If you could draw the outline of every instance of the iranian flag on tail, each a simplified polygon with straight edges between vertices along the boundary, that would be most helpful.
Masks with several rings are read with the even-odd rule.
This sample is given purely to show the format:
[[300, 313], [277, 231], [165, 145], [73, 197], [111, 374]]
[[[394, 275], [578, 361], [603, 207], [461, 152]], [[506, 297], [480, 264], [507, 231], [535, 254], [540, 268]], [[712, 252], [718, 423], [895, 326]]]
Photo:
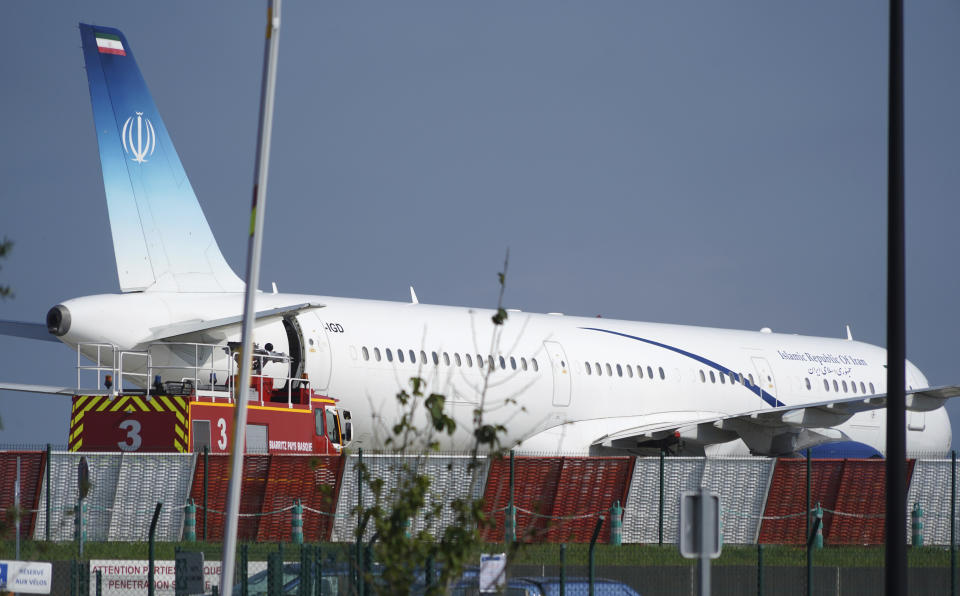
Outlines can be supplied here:
[[113, 34], [102, 32], [95, 32], [96, 40], [99, 52], [118, 55], [125, 56], [126, 54], [119, 36]]

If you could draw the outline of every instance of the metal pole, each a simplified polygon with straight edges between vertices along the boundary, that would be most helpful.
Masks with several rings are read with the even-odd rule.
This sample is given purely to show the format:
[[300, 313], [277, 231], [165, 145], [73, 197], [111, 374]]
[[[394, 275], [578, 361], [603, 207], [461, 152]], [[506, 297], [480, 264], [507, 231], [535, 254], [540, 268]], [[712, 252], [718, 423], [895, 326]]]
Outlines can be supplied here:
[[601, 515], [597, 520], [589, 547], [589, 596], [594, 596], [595, 564], [595, 545], [605, 518]]
[[15, 541], [15, 559], [20, 561], [20, 539], [21, 525], [20, 496], [21, 484], [20, 480], [21, 476], [21, 458], [18, 454], [16, 462], [16, 479], [14, 485], [14, 507], [16, 512], [15, 525], [16, 538]]
[[660, 450], [659, 473], [659, 512], [658, 543], [661, 547], [663, 543], [664, 512], [665, 494], [664, 482], [665, 474], [665, 453], [663, 449]]
[[903, 14], [903, 0], [890, 0], [888, 162], [887, 355], [887, 406], [886, 519], [885, 582], [888, 595], [905, 595], [907, 591], [905, 522], [906, 518], [905, 409], [905, 369], [906, 351], [905, 330], [904, 193]]
[[50, 541], [51, 497], [51, 458], [52, 452], [50, 443], [47, 443], [46, 448], [46, 468], [45, 472], [46, 476], [46, 485], [45, 489], [46, 493], [45, 516], [45, 539], [48, 543]]
[[514, 451], [510, 450], [509, 475], [509, 497], [507, 509], [505, 513], [505, 543], [513, 543], [516, 539], [516, 513], [514, 497], [515, 493], [515, 462]]
[[763, 558], [763, 544], [759, 543], [757, 545], [757, 596], [763, 596], [763, 583], [764, 579]]
[[249, 573], [248, 562], [249, 558], [248, 554], [249, 544], [243, 544], [240, 548], [240, 566], [239, 564], [241, 595], [244, 596], [248, 596], [249, 590]]
[[316, 573], [315, 592], [315, 596], [322, 596], [323, 560], [322, 562], [323, 557], [322, 548], [318, 545], [315, 552], [315, 565]]
[[810, 531], [811, 492], [811, 453], [809, 447], [806, 451], [806, 496], [805, 513], [806, 511], [805, 519], [806, 523], [804, 536], [805, 540], [809, 537]]
[[154, 579], [155, 569], [155, 532], [162, 506], [162, 502], [158, 502], [156, 506], [149, 530], [148, 556], [149, 560], [148, 577], [148, 596], [154, 596], [155, 590], [155, 583]]
[[257, 168], [254, 182], [247, 262], [247, 274], [239, 367], [241, 380], [235, 390], [235, 414], [231, 452], [230, 480], [227, 497], [226, 518], [220, 587], [222, 594], [232, 595], [236, 551], [246, 423], [248, 395], [251, 377], [251, 358], [256, 308], [255, 301], [259, 278], [262, 247], [262, 235], [268, 182], [269, 154], [271, 136], [281, 10], [281, 0], [271, 0], [268, 8], [261, 95], [261, 109], [258, 129]]
[[565, 591], [566, 571], [565, 567], [566, 563], [566, 543], [561, 543], [560, 548], [560, 561], [559, 582], [560, 580], [559, 593], [560, 596], [565, 596]]
[[355, 546], [356, 552], [356, 593], [363, 596], [364, 588], [364, 566], [362, 546], [363, 538], [363, 529], [361, 525], [363, 502], [363, 485], [362, 462], [363, 450], [359, 447], [358, 452], [357, 477], [357, 487], [358, 495], [357, 499], [358, 509], [357, 525]]
[[209, 467], [209, 446], [204, 445], [203, 462], [203, 540], [205, 543], [208, 539], [207, 529], [208, 505], [208, 489]]
[[807, 596], [812, 596], [813, 577], [812, 576], [812, 558], [810, 538], [811, 520], [810, 522], [811, 502], [811, 453], [809, 447], [806, 451], [806, 497], [805, 520], [806, 522], [804, 539], [807, 544], [806, 561], [807, 573], [806, 590]]
[[951, 502], [950, 525], [950, 554], [951, 576], [951, 596], [957, 596], [957, 583], [956, 542], [955, 532], [956, 526], [956, 511], [957, 507], [956, 498], [956, 478], [957, 464], [956, 449], [951, 452]]

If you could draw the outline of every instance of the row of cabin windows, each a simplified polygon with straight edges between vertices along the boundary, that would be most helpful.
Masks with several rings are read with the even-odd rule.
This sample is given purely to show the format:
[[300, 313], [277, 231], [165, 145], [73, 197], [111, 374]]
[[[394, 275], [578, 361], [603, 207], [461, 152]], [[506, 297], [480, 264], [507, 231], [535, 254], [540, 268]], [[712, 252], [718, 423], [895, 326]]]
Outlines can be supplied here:
[[[838, 382], [835, 378], [832, 382], [832, 391], [848, 393], [846, 392], [858, 393], [858, 383], [855, 381], [848, 382], [845, 380]], [[867, 384], [861, 381], [859, 383], [859, 393], [867, 395], [867, 387], [869, 387], [869, 394], [876, 394], [874, 384], [871, 382]], [[831, 382], [825, 378], [823, 381], [825, 391], [831, 391]], [[809, 378], [805, 378], [805, 382], [807, 390], [812, 390], [812, 385]]]
[[756, 385], [752, 374], [747, 374], [732, 372], [727, 373], [721, 372], [716, 373], [712, 370], [706, 372], [700, 368], [699, 375], [702, 383], [706, 383], [709, 377], [710, 383], [716, 383], [718, 379], [721, 384], [726, 384], [728, 380], [732, 384], [740, 383], [749, 386]]
[[[608, 376], [614, 376], [614, 369], [618, 378], [626, 375], [629, 379], [634, 377], [634, 369], [633, 365], [626, 365], [605, 363], [602, 367], [598, 361], [592, 364], [588, 360], [584, 363], [586, 375], [590, 375], [595, 374], [601, 377], [604, 373]], [[641, 365], [636, 365], [636, 377], [640, 379], [644, 379], [644, 367]], [[654, 369], [650, 366], [646, 366], [646, 378], [655, 379]], [[662, 367], [658, 367], [657, 371], [661, 380], [665, 380], [665, 372]]]
[[[434, 365], [438, 365], [464, 367], [470, 368], [474, 366], [474, 355], [466, 353], [462, 355], [457, 352], [452, 353], [432, 351], [429, 355], [423, 349], [418, 352], [411, 349], [406, 350], [385, 348], [382, 352], [379, 347], [372, 347], [372, 360], [379, 362], [385, 359], [388, 362], [393, 362], [395, 357], [398, 363], [408, 362], [412, 364], [420, 363], [428, 365], [431, 360]], [[492, 370], [496, 368], [498, 363], [501, 369], [507, 369], [508, 365], [513, 370], [531, 371], [539, 372], [539, 365], [536, 358], [525, 359], [525, 357], [517, 358], [513, 356], [508, 357], [500, 356], [496, 357], [477, 354], [475, 358], [477, 368], [483, 368], [485, 364]], [[371, 350], [364, 345], [361, 349], [362, 356], [365, 361], [371, 360]]]

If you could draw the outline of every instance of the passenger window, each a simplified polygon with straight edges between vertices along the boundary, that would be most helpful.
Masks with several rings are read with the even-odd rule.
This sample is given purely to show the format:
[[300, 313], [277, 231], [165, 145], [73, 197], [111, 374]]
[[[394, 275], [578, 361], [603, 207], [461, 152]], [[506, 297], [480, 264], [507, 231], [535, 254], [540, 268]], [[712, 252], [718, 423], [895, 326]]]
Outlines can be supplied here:
[[591, 374], [592, 370], [591, 371], [591, 366], [589, 362], [586, 362], [585, 364], [586, 374], [589, 375]]
[[641, 365], [637, 365], [637, 376], [640, 380], [644, 378], [643, 368]]
[[714, 371], [711, 370], [709, 373], [711, 383], [716, 383], [716, 380]]
[[425, 352], [426, 351], [421, 350], [420, 353], [420, 362], [424, 364], [428, 364], [427, 356]]
[[432, 354], [432, 358], [434, 365], [439, 365], [439, 356], [437, 352], [433, 350]]
[[851, 381], [850, 387], [851, 386], [852, 393], [857, 393], [857, 384], [855, 381]]
[[415, 351], [411, 349], [408, 352], [409, 357], [409, 361], [412, 363], [416, 363], [416, 356]]
[[647, 368], [648, 378], [652, 380], [654, 377], [653, 371], [651, 366], [647, 366]]
[[[725, 375], [723, 372], [719, 372], [718, 374], [719, 378], [721, 384], [726, 384]], [[662, 372], [662, 367], [661, 370]]]
[[502, 369], [506, 369], [506, 363], [505, 358], [501, 355], [500, 357], [499, 355], [499, 360], [500, 368]]
[[402, 349], [398, 349], [397, 352], [397, 358], [399, 362], [403, 363], [404, 361], [404, 354]]
[[450, 360], [449, 356], [447, 352], [443, 352], [443, 362], [445, 366], [449, 366], [450, 364]]
[[457, 367], [463, 366], [462, 365], [461, 359], [459, 353], [454, 352], [454, 360]]
[[380, 351], [378, 347], [374, 347], [374, 356], [376, 361], [381, 361], [381, 356]]
[[751, 386], [752, 385], [755, 385], [755, 382], [753, 377], [752, 374], [750, 374], [748, 375]]
[[842, 381], [842, 386], [843, 392], [848, 392], [846, 380]]
[[807, 389], [810, 390], [812, 389], [811, 383], [809, 378], [805, 378], [805, 384]]
[[471, 355], [468, 353], [464, 355], [466, 361], [467, 367], [472, 367], [472, 359]]
[[364, 360], [367, 361], [369, 360], [369, 354], [368, 347], [364, 346], [361, 351], [362, 351], [362, 355]]
[[876, 392], [874, 386], [874, 385], [871, 381], [869, 384], [870, 392], [870, 394], [875, 394]]
[[622, 368], [620, 364], [619, 364], [616, 365], [617, 375], [622, 378], [623, 374]]
[[612, 376], [612, 368], [610, 364], [611, 363], [605, 363], [605, 367], [606, 373], [608, 376]]
[[518, 369], [517, 368], [517, 364], [515, 359], [516, 358], [511, 356], [510, 359], [511, 368], [514, 370]]
[[602, 375], [601, 365], [597, 362], [595, 362], [594, 365], [595, 373], [598, 375]]
[[632, 378], [633, 376], [633, 370], [631, 366], [626, 364], [625, 368], [627, 373], [628, 378]]
[[537, 361], [534, 357], [533, 359], [532, 357], [531, 362], [534, 372], [537, 372], [539, 369]]
[[835, 392], [839, 392], [839, 389], [838, 384], [836, 380], [833, 380], [833, 388]]
[[704, 371], [701, 369], [700, 368], [699, 374], [702, 383], [705, 383], [706, 379]]
[[385, 351], [386, 357], [388, 362], [392, 362], [393, 358], [391, 349], [387, 348]]
[[860, 385], [861, 393], [866, 394], [866, 391], [865, 386], [863, 382], [860, 382]]
[[830, 391], [828, 390], [830, 389], [828, 380], [824, 379], [824, 386], [826, 391]]
[[522, 370], [525, 371], [527, 370], [527, 362], [525, 358], [526, 357], [521, 357], [520, 361]]
[[482, 369], [484, 365], [484, 361], [482, 356], [478, 354], [476, 357], [477, 367], [481, 369]]
[[661, 367], [658, 368], [659, 371], [659, 375], [661, 380], [665, 380], [665, 372], [663, 368]]

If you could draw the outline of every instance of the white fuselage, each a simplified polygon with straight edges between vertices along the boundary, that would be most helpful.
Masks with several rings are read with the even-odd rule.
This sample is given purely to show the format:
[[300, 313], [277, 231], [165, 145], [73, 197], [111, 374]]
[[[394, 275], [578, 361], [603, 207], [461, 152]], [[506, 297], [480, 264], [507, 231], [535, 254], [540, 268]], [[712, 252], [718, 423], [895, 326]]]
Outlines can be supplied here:
[[[290, 294], [258, 294], [257, 310], [301, 302], [321, 302], [325, 307], [297, 315], [305, 353], [304, 369], [315, 389], [338, 400], [341, 407], [352, 412], [355, 444], [365, 448], [381, 448], [401, 410], [395, 395], [417, 376], [427, 380], [427, 391], [447, 396], [447, 412], [457, 420], [458, 430], [452, 437], [436, 436], [443, 448], [462, 449], [470, 445], [475, 410], [482, 409], [485, 422], [505, 426], [502, 443], [539, 451], [587, 451], [602, 437], [632, 428], [659, 424], [692, 425], [702, 420], [850, 397], [884, 394], [886, 390], [886, 354], [883, 348], [851, 340], [511, 311], [496, 336], [492, 310]], [[78, 343], [107, 342], [126, 348], [141, 348], [153, 329], [178, 322], [213, 320], [238, 313], [242, 297], [237, 294], [146, 293], [94, 296], [64, 302], [72, 314], [73, 328], [62, 340], [75, 347]], [[950, 426], [943, 408], [930, 412], [908, 412], [908, 447], [911, 452], [942, 453], [950, 449]], [[885, 432], [884, 410], [863, 412], [835, 427], [844, 440], [859, 441], [883, 451]], [[259, 325], [254, 340], [283, 352], [288, 343], [283, 325], [276, 320]], [[222, 343], [239, 339], [239, 326], [187, 337], [191, 341]], [[907, 363], [907, 389], [927, 387], [927, 381], [918, 368]], [[716, 453], [744, 449], [741, 442], [711, 447]]]

